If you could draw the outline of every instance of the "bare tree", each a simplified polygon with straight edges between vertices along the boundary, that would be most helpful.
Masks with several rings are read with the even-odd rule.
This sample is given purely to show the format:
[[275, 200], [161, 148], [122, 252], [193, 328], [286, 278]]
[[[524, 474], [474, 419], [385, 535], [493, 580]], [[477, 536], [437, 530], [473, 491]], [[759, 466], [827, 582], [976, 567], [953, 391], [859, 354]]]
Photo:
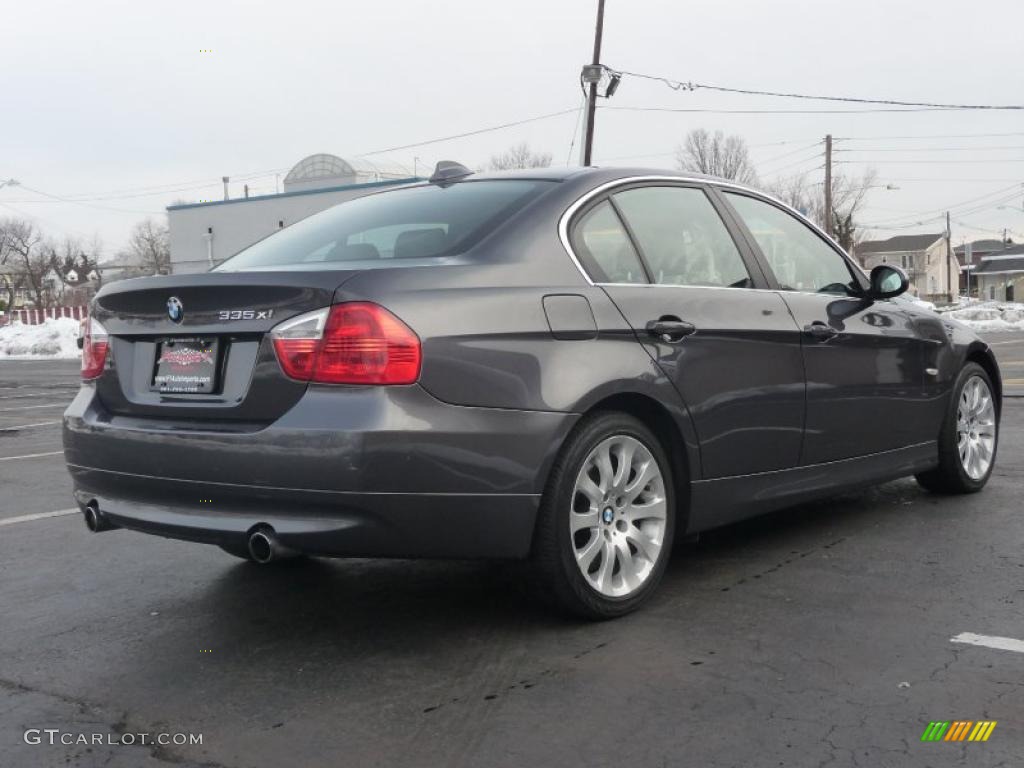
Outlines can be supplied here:
[[0, 288], [4, 291], [3, 308], [8, 310], [13, 309], [16, 294], [23, 284], [23, 277], [20, 270], [14, 265], [14, 256], [12, 231], [15, 219], [2, 219], [0, 223]]
[[756, 170], [750, 160], [745, 140], [737, 135], [725, 136], [722, 131], [716, 131], [713, 135], [703, 128], [690, 131], [676, 153], [677, 165], [680, 170], [686, 170], [738, 181], [742, 183], [755, 184], [757, 180]]
[[546, 167], [550, 166], [553, 157], [550, 153], [533, 153], [526, 141], [511, 147], [502, 154], [492, 156], [490, 163], [490, 168], [495, 171], [504, 170]]
[[47, 289], [46, 275], [54, 265], [51, 254], [45, 248], [41, 232], [29, 220], [9, 218], [0, 223], [2, 250], [0, 257], [0, 263], [7, 268], [8, 278], [7, 282], [8, 306], [12, 308], [17, 290], [26, 289], [37, 307], [46, 307], [50, 301]]
[[159, 223], [152, 219], [147, 219], [136, 224], [132, 231], [126, 249], [119, 255], [124, 262], [137, 267], [143, 275], [170, 274], [169, 230], [166, 225]]
[[[869, 190], [877, 186], [877, 171], [868, 168], [860, 177], [847, 176], [841, 173], [835, 174], [832, 181], [832, 201], [831, 222], [835, 239], [847, 252], [851, 252], [855, 244], [864, 238], [864, 230], [857, 220]], [[778, 179], [765, 186], [766, 191], [798, 210], [823, 228], [826, 222], [823, 187], [820, 182], [809, 182], [808, 173]]]

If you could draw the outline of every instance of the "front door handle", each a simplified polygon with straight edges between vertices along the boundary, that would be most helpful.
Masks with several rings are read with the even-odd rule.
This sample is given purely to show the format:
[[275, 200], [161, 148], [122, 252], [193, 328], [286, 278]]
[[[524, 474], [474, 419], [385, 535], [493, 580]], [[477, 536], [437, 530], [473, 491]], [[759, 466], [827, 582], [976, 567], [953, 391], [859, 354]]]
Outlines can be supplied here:
[[816, 321], [804, 327], [804, 332], [819, 341], [826, 341], [836, 336], [839, 332], [829, 325], [821, 321]]
[[664, 316], [656, 320], [649, 321], [646, 325], [646, 329], [649, 334], [657, 337], [665, 343], [678, 343], [696, 331], [696, 327], [692, 324], [673, 316]]

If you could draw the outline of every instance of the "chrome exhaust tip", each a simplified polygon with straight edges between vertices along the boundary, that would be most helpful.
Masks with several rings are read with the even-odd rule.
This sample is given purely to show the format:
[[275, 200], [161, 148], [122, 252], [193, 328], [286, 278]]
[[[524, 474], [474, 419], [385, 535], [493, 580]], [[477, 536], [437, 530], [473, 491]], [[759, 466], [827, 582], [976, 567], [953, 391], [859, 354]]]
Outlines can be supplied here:
[[119, 527], [115, 525], [99, 510], [98, 504], [94, 501], [86, 505], [83, 511], [84, 521], [88, 530], [93, 533], [97, 533], [115, 529]]
[[266, 528], [254, 531], [248, 538], [248, 551], [253, 561], [260, 564], [266, 564], [276, 560], [297, 556], [297, 552], [281, 545], [272, 529]]

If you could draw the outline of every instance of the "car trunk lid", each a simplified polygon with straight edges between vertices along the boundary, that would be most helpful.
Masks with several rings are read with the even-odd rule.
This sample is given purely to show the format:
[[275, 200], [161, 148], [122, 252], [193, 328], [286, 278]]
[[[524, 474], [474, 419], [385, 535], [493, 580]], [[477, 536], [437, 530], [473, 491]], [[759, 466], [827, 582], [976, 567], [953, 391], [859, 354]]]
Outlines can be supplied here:
[[92, 315], [109, 333], [112, 364], [96, 382], [102, 405], [114, 415], [204, 422], [204, 428], [232, 428], [269, 423], [291, 408], [306, 390], [306, 383], [289, 379], [280, 368], [267, 334], [273, 326], [296, 315], [330, 305], [336, 289], [359, 271], [326, 270], [322, 271], [268, 271], [185, 274], [128, 280], [107, 286], [96, 298]]

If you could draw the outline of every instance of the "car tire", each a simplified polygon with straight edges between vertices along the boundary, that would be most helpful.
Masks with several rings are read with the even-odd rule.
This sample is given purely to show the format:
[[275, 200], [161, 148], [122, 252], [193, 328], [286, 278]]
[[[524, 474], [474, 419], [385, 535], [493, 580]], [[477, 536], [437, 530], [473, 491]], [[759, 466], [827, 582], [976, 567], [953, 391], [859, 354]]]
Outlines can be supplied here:
[[936, 468], [915, 476], [921, 486], [931, 492], [945, 494], [961, 494], [979, 492], [986, 484], [993, 470], [998, 445], [999, 409], [994, 394], [994, 387], [988, 373], [979, 365], [973, 362], [965, 365], [956, 379], [938, 439], [939, 464]]
[[600, 412], [585, 416], [568, 437], [554, 463], [542, 497], [534, 538], [531, 567], [542, 594], [568, 613], [591, 620], [605, 620], [630, 613], [650, 597], [660, 582], [672, 549], [675, 518], [675, 500], [672, 470], [666, 451], [652, 431], [635, 417], [619, 412]]

